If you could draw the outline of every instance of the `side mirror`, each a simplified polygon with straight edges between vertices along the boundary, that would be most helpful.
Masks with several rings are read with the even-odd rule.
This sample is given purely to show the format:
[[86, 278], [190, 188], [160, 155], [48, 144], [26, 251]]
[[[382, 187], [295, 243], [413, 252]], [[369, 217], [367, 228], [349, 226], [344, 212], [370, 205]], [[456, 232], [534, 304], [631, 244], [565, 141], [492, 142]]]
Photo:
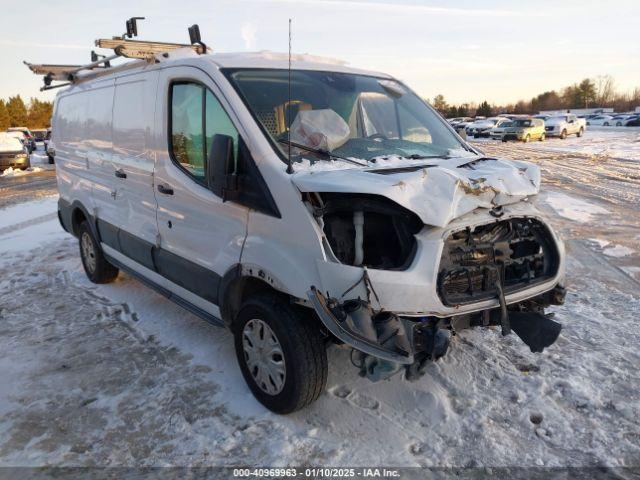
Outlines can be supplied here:
[[237, 177], [235, 173], [234, 157], [233, 152], [233, 138], [227, 135], [216, 134], [213, 138], [207, 163], [207, 180], [209, 188], [217, 195], [225, 200], [226, 192], [236, 190], [237, 188]]

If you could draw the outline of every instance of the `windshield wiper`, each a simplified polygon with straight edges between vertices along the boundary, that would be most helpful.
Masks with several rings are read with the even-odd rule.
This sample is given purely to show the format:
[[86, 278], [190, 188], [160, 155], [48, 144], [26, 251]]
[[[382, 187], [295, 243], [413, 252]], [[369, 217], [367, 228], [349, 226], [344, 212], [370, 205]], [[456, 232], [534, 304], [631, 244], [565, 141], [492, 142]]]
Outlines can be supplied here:
[[323, 149], [318, 149], [293, 142], [289, 140], [283, 139], [279, 139], [278, 142], [281, 143], [310, 152], [329, 158], [329, 159], [334, 158], [342, 160], [347, 162], [353, 164], [360, 166], [367, 166], [369, 162], [365, 163], [362, 163], [352, 159], [335, 154]]
[[447, 155], [428, 155], [412, 154], [410, 155], [402, 157], [413, 160], [430, 159], [448, 159], [452, 158], [451, 156]]

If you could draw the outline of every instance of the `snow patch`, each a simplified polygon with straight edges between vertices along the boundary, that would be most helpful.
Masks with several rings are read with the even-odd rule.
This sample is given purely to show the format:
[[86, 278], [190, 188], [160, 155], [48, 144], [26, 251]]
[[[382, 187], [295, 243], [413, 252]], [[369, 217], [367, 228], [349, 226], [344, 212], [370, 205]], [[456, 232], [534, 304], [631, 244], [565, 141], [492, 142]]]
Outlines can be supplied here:
[[15, 177], [43, 171], [43, 169], [39, 167], [29, 167], [25, 170], [17, 169], [12, 168], [14, 167], [9, 167], [3, 171], [0, 175], [0, 177]]
[[589, 202], [568, 195], [563, 193], [555, 192], [547, 192], [544, 201], [549, 205], [562, 217], [581, 223], [588, 223], [593, 221], [595, 215], [610, 213], [607, 209]]
[[634, 250], [628, 247], [621, 245], [615, 245], [604, 249], [603, 254], [613, 257], [623, 257], [631, 255], [634, 253]]

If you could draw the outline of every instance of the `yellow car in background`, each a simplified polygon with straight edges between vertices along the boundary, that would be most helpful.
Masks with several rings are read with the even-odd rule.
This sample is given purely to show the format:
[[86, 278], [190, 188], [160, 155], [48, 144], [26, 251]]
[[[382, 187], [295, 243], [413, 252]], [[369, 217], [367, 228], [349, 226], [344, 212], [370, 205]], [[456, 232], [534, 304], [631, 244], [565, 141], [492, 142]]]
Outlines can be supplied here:
[[492, 132], [492, 138], [500, 139], [504, 142], [511, 140], [517, 140], [527, 142], [534, 140], [544, 141], [546, 137], [545, 130], [545, 124], [542, 119], [534, 118], [518, 118], [504, 124], [496, 131]]

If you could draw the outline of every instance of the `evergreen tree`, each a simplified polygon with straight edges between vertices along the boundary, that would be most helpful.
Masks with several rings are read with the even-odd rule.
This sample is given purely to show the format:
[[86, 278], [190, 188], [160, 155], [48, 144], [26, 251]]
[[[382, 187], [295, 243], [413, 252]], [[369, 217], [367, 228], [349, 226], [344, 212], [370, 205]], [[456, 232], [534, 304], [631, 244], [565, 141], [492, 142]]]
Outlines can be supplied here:
[[493, 111], [491, 106], [487, 101], [483, 101], [479, 106], [477, 110], [476, 111], [476, 115], [479, 116], [489, 117], [492, 115]]
[[578, 96], [580, 105], [578, 106], [581, 108], [587, 108], [595, 103], [597, 99], [597, 93], [595, 84], [592, 80], [587, 78], [582, 81], [578, 86]]
[[0, 131], [4, 131], [8, 128], [10, 127], [10, 117], [8, 112], [6, 106], [5, 102], [2, 100], [0, 100]]
[[7, 103], [6, 107], [9, 114], [11, 127], [25, 126], [27, 122], [27, 110], [25, 105], [20, 95], [16, 95], [15, 97], [10, 97]]
[[27, 122], [27, 126], [30, 128], [45, 128], [49, 126], [52, 113], [53, 106], [52, 102], [41, 101], [35, 98], [32, 98], [28, 109]]

